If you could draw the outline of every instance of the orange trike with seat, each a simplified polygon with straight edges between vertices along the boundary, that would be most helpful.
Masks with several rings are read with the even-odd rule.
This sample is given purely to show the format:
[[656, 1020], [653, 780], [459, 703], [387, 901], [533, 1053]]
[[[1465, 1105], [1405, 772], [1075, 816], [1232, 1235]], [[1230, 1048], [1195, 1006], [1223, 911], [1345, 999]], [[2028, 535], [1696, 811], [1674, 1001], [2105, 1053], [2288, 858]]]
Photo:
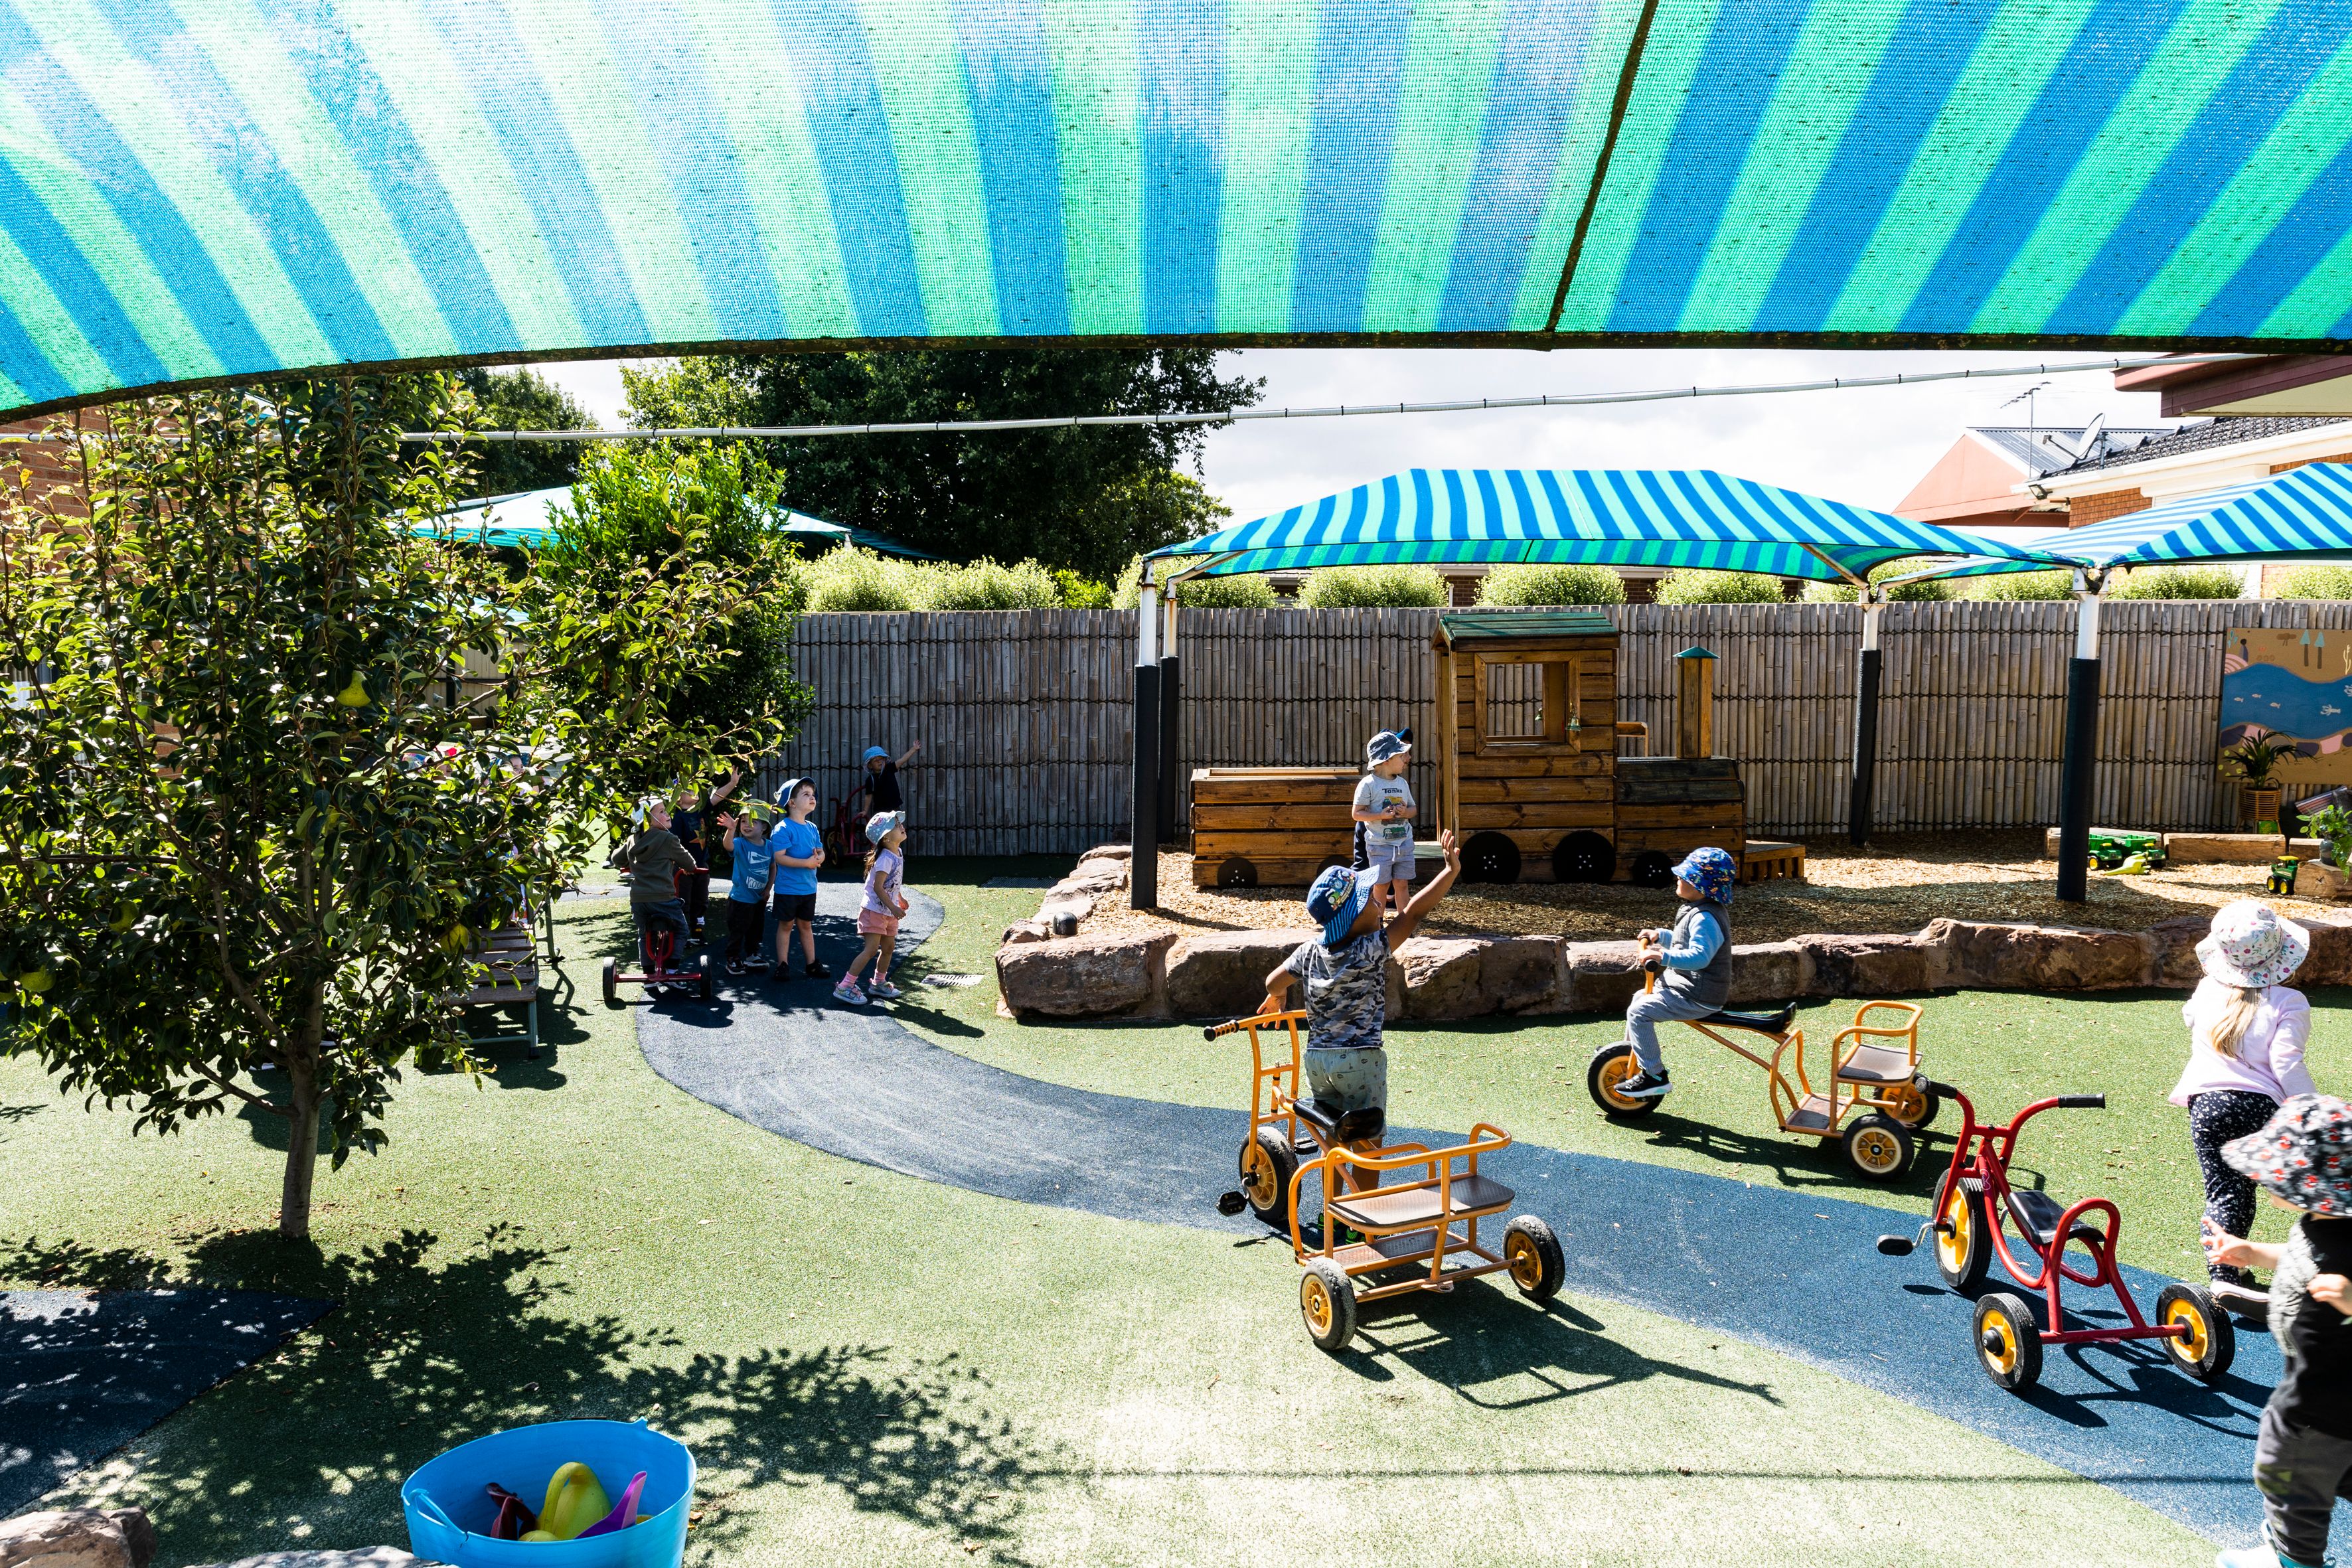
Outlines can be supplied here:
[[[1540, 1302], [1557, 1294], [1565, 1275], [1559, 1240], [1543, 1219], [1522, 1214], [1507, 1221], [1498, 1253], [1479, 1243], [1479, 1222], [1498, 1216], [1517, 1200], [1514, 1191], [1479, 1172], [1479, 1162], [1509, 1147], [1511, 1136], [1493, 1124], [1478, 1123], [1461, 1144], [1436, 1149], [1416, 1142], [1384, 1144], [1385, 1115], [1377, 1110], [1335, 1113], [1300, 1094], [1303, 1010], [1244, 1017], [1203, 1031], [1208, 1039], [1246, 1031], [1253, 1053], [1251, 1122], [1238, 1159], [1242, 1187], [1221, 1197], [1219, 1209], [1231, 1215], [1247, 1207], [1262, 1223], [1288, 1230], [1296, 1260], [1303, 1267], [1300, 1311], [1310, 1337], [1320, 1349], [1337, 1352], [1353, 1337], [1360, 1305], [1425, 1290], [1450, 1291], [1459, 1280], [1506, 1270], [1523, 1295]], [[1322, 1213], [1311, 1238], [1299, 1209], [1308, 1179], [1316, 1179]], [[1272, 1030], [1281, 1035], [1271, 1063], [1262, 1035]]]
[[[1919, 1065], [1918, 1028], [1923, 1008], [1909, 1002], [1873, 1000], [1857, 1007], [1852, 1025], [1838, 1030], [1830, 1046], [1826, 1078], [1817, 1089], [1808, 1067], [1803, 1031], [1793, 1025], [1797, 1004], [1789, 1003], [1770, 1011], [1722, 1010], [1683, 1023], [1765, 1071], [1774, 1118], [1783, 1131], [1841, 1142], [1853, 1169], [1873, 1181], [1896, 1181], [1909, 1170], [1916, 1150], [1915, 1133], [1934, 1121], [1941, 1099]], [[1617, 1094], [1616, 1086], [1633, 1075], [1638, 1067], [1630, 1041], [1621, 1040], [1601, 1047], [1587, 1068], [1588, 1093], [1612, 1120], [1633, 1121], [1651, 1114], [1661, 1100]], [[1769, 1058], [1732, 1038], [1735, 1034], [1759, 1036], [1773, 1043]], [[1654, 988], [1657, 973], [1652, 965], [1643, 990]]]

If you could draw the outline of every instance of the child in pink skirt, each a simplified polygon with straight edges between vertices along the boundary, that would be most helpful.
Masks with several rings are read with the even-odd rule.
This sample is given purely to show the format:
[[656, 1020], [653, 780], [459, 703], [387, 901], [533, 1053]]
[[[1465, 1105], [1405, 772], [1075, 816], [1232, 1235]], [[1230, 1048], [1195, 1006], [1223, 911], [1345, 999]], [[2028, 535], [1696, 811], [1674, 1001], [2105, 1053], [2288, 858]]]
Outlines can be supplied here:
[[[835, 999], [852, 1005], [865, 1005], [869, 999], [894, 1000], [903, 994], [887, 981], [899, 921], [910, 909], [903, 896], [903, 847], [907, 835], [904, 812], [880, 812], [866, 823], [866, 834], [874, 847], [868, 857], [857, 925], [864, 945], [832, 994]], [[857, 977], [871, 960], [874, 966], [869, 985], [861, 991]]]

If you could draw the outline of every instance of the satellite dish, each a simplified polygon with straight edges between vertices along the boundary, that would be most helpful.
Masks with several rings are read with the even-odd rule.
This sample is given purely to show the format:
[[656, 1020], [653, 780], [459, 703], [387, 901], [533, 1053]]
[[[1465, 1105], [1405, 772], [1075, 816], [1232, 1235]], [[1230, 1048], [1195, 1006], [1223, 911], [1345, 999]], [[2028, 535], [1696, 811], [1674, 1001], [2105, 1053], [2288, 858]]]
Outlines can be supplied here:
[[2097, 455], [2106, 422], [2106, 416], [2103, 413], [2094, 416], [2082, 434], [2079, 449], [2081, 457], [2086, 458]]

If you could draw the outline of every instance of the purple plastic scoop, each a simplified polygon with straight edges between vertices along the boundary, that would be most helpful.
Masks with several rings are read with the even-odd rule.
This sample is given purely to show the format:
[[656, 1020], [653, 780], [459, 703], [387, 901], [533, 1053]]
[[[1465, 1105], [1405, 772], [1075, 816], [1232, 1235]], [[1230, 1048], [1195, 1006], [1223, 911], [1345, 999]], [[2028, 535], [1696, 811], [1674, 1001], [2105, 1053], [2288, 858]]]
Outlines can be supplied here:
[[597, 1522], [582, 1531], [576, 1540], [616, 1531], [627, 1527], [632, 1521], [635, 1508], [647, 1477], [647, 1472], [641, 1470], [635, 1475], [613, 1510]]

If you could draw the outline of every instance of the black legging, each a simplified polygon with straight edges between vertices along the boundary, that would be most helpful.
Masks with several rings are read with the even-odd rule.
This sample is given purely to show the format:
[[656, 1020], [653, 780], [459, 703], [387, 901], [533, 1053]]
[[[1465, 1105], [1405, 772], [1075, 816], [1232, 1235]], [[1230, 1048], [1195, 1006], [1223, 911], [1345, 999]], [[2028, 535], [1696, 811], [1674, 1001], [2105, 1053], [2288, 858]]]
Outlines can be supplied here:
[[[2201, 1169], [2206, 1197], [2205, 1215], [2228, 1234], [2244, 1238], [2252, 1225], [2255, 1209], [2255, 1184], [2231, 1168], [2221, 1157], [2221, 1145], [2261, 1131], [2277, 1111], [2279, 1103], [2264, 1094], [2242, 1090], [2206, 1090], [2191, 1097], [2189, 1109], [2192, 1143]], [[2209, 1264], [2211, 1280], [2252, 1287], [2253, 1281], [2247, 1269]]]

